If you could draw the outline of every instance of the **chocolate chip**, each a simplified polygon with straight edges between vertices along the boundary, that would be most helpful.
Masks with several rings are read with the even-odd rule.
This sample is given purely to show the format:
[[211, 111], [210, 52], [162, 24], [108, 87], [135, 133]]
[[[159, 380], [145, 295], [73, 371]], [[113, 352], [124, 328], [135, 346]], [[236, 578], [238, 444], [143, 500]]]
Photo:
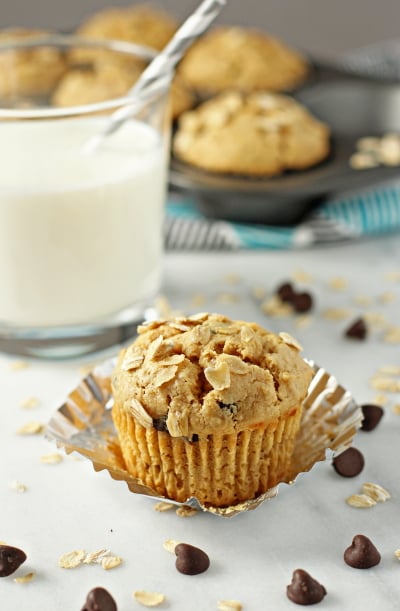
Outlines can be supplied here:
[[117, 606], [115, 601], [112, 597], [107, 590], [101, 587], [96, 587], [89, 592], [86, 599], [86, 602], [81, 611], [117, 611]]
[[294, 603], [302, 605], [308, 605], [315, 604], [321, 601], [327, 593], [325, 587], [311, 577], [309, 573], [301, 569], [297, 569], [293, 573], [291, 584], [287, 586], [287, 597]]
[[304, 313], [310, 311], [313, 306], [313, 299], [310, 293], [306, 292], [296, 293], [293, 297], [291, 302], [296, 312], [300, 313]]
[[363, 318], [357, 318], [345, 331], [345, 336], [349, 338], [358, 340], [362, 341], [362, 340], [366, 339], [368, 331], [367, 326]]
[[353, 568], [364, 569], [370, 568], [378, 564], [381, 559], [381, 555], [375, 546], [368, 537], [360, 534], [354, 537], [351, 545], [344, 551], [344, 559], [346, 563]]
[[286, 282], [282, 284], [277, 288], [276, 293], [282, 301], [287, 302], [291, 302], [295, 294], [295, 292], [291, 283], [290, 282]]
[[204, 572], [209, 568], [210, 562], [208, 555], [200, 549], [191, 545], [183, 543], [180, 543], [175, 546], [175, 553], [177, 557], [176, 562], [176, 567], [179, 572], [189, 575], [195, 575]]
[[361, 426], [361, 430], [368, 432], [374, 430], [380, 421], [383, 415], [383, 409], [381, 406], [373, 404], [365, 404], [361, 406], [364, 419]]
[[166, 416], [162, 417], [153, 419], [153, 427], [157, 430], [161, 432], [169, 432], [168, 429], [166, 420]]
[[363, 470], [364, 466], [364, 458], [361, 452], [357, 448], [351, 447], [346, 450], [333, 458], [332, 464], [336, 472], [340, 475], [344, 477], [354, 477], [359, 474]]
[[5, 545], [0, 545], [0, 577], [8, 576], [15, 572], [19, 567], [27, 558], [25, 553], [20, 549], [11, 546]]

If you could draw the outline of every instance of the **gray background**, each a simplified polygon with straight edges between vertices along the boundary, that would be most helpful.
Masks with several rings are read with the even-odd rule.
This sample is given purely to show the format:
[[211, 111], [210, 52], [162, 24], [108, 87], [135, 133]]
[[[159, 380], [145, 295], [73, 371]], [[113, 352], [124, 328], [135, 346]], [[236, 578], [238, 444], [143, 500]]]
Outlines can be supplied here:
[[[302, 49], [321, 56], [329, 57], [366, 44], [400, 36], [400, 0], [232, 0], [228, 0], [227, 5], [219, 19], [220, 22], [262, 27], [269, 32]], [[133, 2], [97, 0], [18, 0], [0, 0], [0, 26], [38, 26], [65, 29], [71, 28], [87, 15], [103, 7], [113, 5], [119, 6], [133, 4]], [[191, 12], [200, 0], [160, 0], [151, 4], [167, 9], [181, 19]]]

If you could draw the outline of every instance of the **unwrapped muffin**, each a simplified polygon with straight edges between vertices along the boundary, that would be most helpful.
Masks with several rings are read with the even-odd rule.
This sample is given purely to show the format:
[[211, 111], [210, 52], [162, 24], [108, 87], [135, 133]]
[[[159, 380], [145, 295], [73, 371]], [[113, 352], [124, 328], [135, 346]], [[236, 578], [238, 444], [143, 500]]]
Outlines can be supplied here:
[[[0, 51], [0, 98], [8, 100], [23, 97], [36, 97], [47, 96], [54, 88], [66, 70], [67, 66], [63, 51], [53, 47], [22, 48]], [[52, 34], [50, 32], [20, 28], [11, 28], [0, 31], [0, 44], [20, 42], [46, 38]]]
[[175, 156], [192, 165], [211, 172], [236, 174], [252, 176], [275, 176], [287, 170], [298, 170], [308, 168], [322, 161], [330, 152], [330, 131], [327, 125], [318, 120], [303, 106], [287, 95], [265, 92], [259, 92], [245, 95], [238, 92], [229, 92], [220, 95], [183, 114], [180, 119], [173, 143], [173, 151]]
[[258, 90], [289, 91], [305, 81], [309, 74], [309, 64], [303, 55], [297, 51], [288, 47], [282, 42], [259, 30], [225, 26], [216, 28], [203, 36], [190, 48], [181, 62], [179, 70], [189, 84], [201, 95], [211, 95], [231, 89], [247, 92]]
[[[92, 15], [78, 27], [76, 33], [79, 37], [100, 40], [113, 40], [129, 42], [149, 47], [156, 50], [161, 50], [169, 41], [177, 29], [177, 24], [173, 17], [161, 10], [145, 5], [133, 5], [128, 7], [114, 7], [104, 9]], [[102, 62], [102, 53], [91, 49], [81, 49], [71, 54], [71, 60], [80, 63], [97, 58]]]
[[300, 423], [303, 402], [312, 376], [312, 370], [301, 357], [297, 343], [285, 334], [278, 336], [253, 323], [232, 320], [220, 314], [200, 314], [186, 318], [152, 322], [139, 328], [139, 336], [130, 347], [122, 351], [112, 378], [114, 403], [112, 413], [127, 470], [142, 483], [160, 495], [183, 503], [193, 496], [206, 506], [227, 507], [254, 498], [283, 480], [289, 471], [294, 444]]

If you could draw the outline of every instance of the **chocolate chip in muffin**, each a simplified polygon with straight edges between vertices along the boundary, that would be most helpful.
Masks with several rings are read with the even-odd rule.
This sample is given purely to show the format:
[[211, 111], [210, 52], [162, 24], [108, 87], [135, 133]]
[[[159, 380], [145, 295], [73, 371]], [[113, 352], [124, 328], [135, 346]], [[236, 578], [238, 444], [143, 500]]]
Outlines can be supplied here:
[[210, 561], [208, 555], [201, 549], [191, 545], [183, 543], [179, 543], [175, 547], [174, 551], [177, 557], [176, 562], [176, 567], [179, 572], [189, 575], [195, 575], [206, 571], [210, 565]]
[[96, 587], [89, 592], [87, 596], [86, 602], [81, 611], [117, 611], [117, 606], [114, 599], [109, 592], [105, 589], [101, 587]]
[[287, 597], [294, 603], [302, 605], [310, 605], [315, 604], [321, 601], [327, 593], [326, 589], [308, 573], [304, 570], [298, 569], [293, 572], [291, 584], [287, 586]]
[[345, 336], [348, 338], [362, 341], [366, 339], [368, 332], [366, 323], [363, 318], [357, 318], [345, 331]]
[[363, 421], [361, 426], [361, 430], [369, 432], [375, 429], [379, 423], [383, 415], [383, 409], [381, 406], [373, 404], [362, 404], [361, 408], [363, 415]]
[[359, 474], [363, 470], [365, 461], [363, 455], [358, 449], [351, 447], [346, 450], [332, 459], [332, 464], [336, 472], [340, 475], [344, 477], [354, 477]]
[[10, 575], [16, 571], [19, 567], [25, 561], [27, 557], [24, 551], [18, 548], [12, 546], [4, 545], [0, 545], [0, 577], [5, 577]]
[[167, 422], [166, 421], [166, 417], [159, 417], [161, 418], [157, 418], [153, 419], [153, 426], [157, 431], [164, 432], [168, 432]]
[[344, 551], [344, 559], [346, 563], [353, 568], [364, 569], [370, 568], [380, 563], [381, 557], [380, 553], [370, 539], [364, 535], [360, 534], [354, 537], [351, 545]]

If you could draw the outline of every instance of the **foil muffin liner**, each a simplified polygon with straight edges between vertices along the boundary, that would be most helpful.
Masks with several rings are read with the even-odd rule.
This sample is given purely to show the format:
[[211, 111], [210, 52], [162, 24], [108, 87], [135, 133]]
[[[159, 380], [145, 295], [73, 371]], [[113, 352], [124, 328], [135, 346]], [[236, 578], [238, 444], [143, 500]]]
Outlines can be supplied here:
[[[114, 480], [125, 481], [131, 492], [182, 505], [174, 500], [162, 497], [155, 491], [141, 483], [126, 470], [117, 435], [111, 416], [112, 398], [111, 389], [111, 374], [117, 360], [111, 359], [98, 366], [90, 373], [69, 393], [64, 402], [53, 415], [47, 427], [46, 435], [68, 454], [77, 452], [90, 460], [95, 471], [107, 470]], [[306, 361], [314, 368], [314, 375], [309, 387], [305, 401], [300, 429], [295, 446], [292, 469], [281, 484], [293, 484], [299, 474], [310, 471], [317, 462], [327, 460], [342, 452], [350, 446], [363, 418], [361, 409], [356, 403], [349, 392], [340, 385], [334, 376], [312, 362]], [[279, 484], [256, 498], [228, 507], [203, 506], [194, 496], [190, 498], [183, 504], [222, 516], [229, 517], [242, 512], [254, 509], [267, 500], [275, 497], [278, 493]]]

